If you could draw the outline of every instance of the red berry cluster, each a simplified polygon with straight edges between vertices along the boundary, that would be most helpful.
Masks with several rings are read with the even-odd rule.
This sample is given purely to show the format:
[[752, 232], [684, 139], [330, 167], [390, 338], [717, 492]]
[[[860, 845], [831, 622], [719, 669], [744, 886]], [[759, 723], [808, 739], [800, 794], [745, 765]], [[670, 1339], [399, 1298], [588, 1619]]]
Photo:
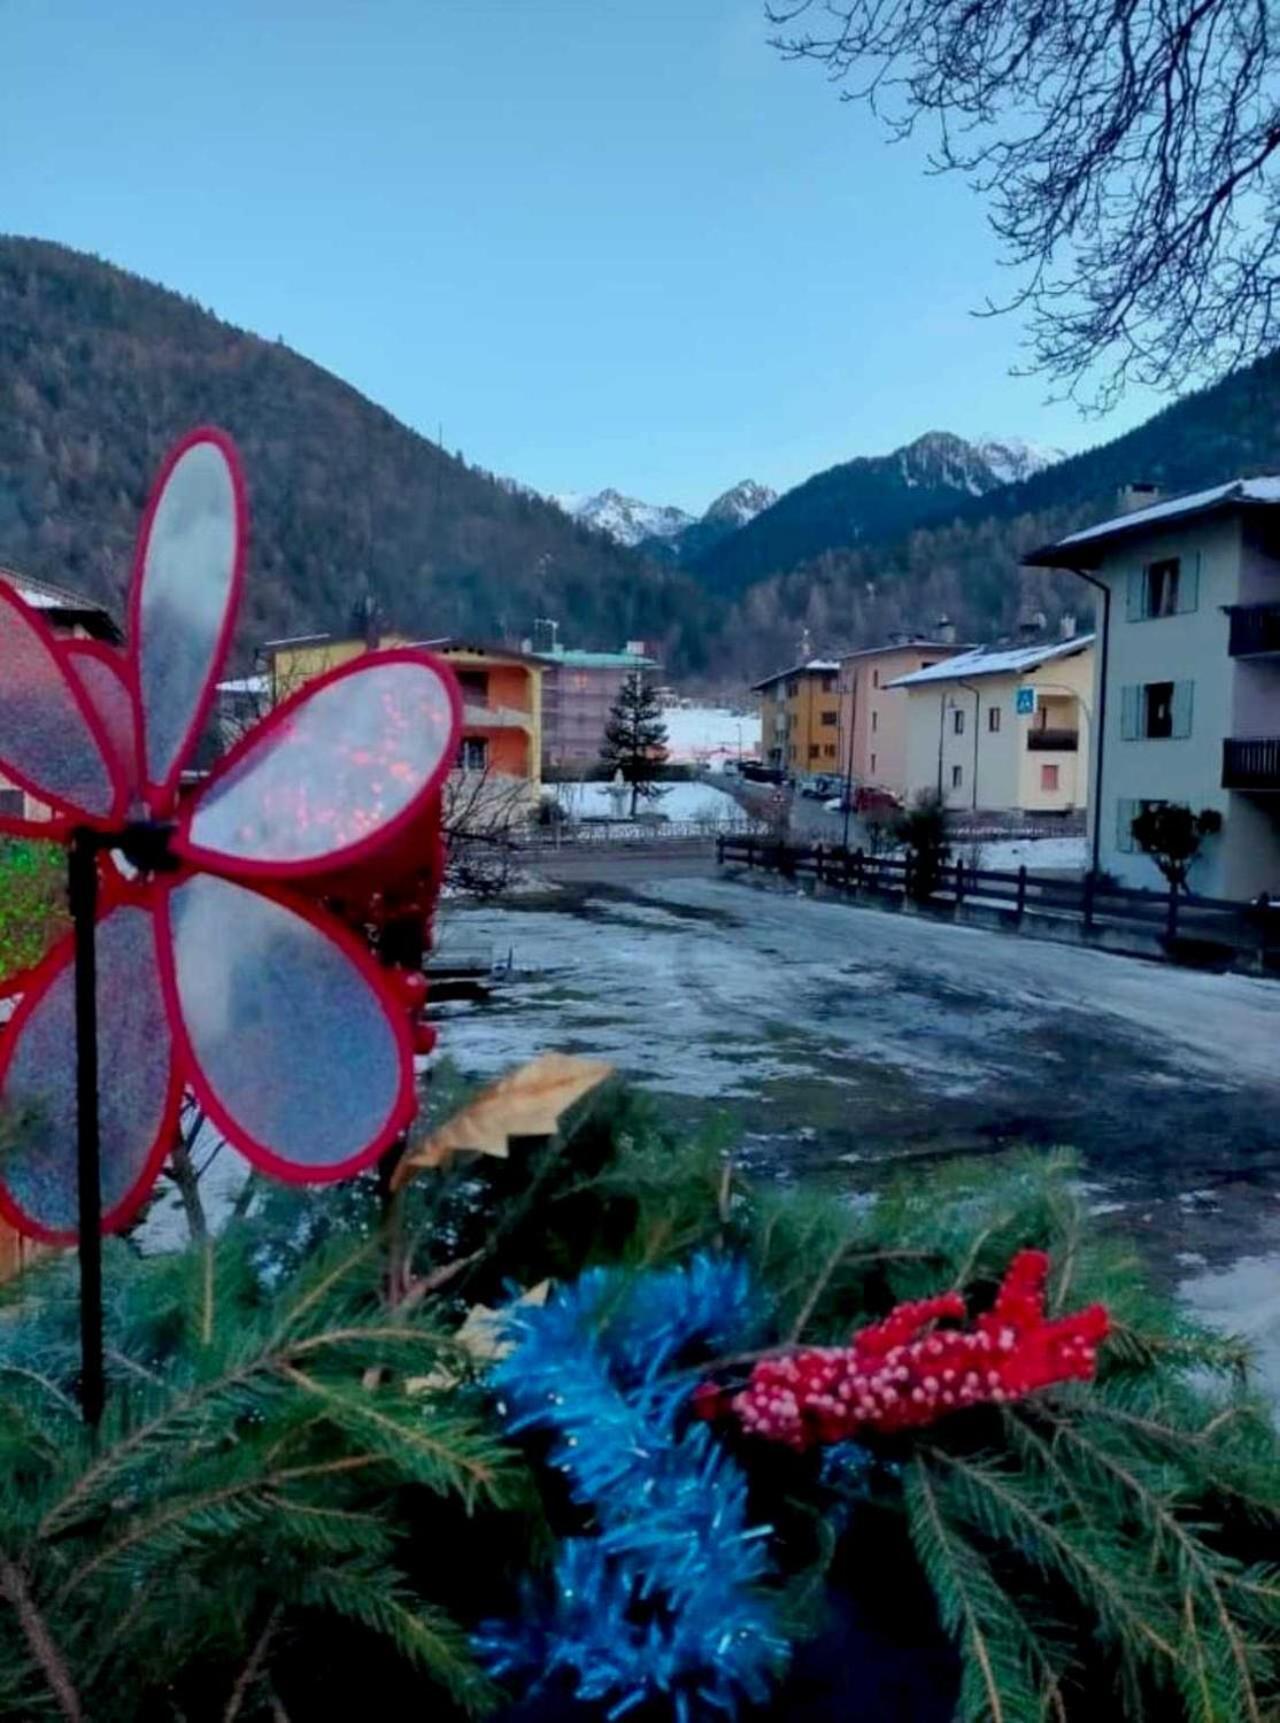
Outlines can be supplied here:
[[[1045, 1321], [1044, 1301], [1049, 1262], [1043, 1251], [1025, 1250], [1013, 1258], [993, 1307], [966, 1329], [933, 1327], [941, 1319], [963, 1320], [967, 1312], [959, 1292], [897, 1306], [884, 1321], [856, 1332], [849, 1346], [804, 1348], [756, 1363], [746, 1388], [728, 1402], [746, 1430], [801, 1450], [874, 1430], [888, 1433], [924, 1426], [958, 1408], [985, 1402], [1009, 1402], [1061, 1381], [1093, 1378], [1098, 1345], [1108, 1333], [1108, 1314], [1100, 1304], [1055, 1321]], [[697, 1395], [698, 1410], [715, 1417], [723, 1398], [710, 1386]]]

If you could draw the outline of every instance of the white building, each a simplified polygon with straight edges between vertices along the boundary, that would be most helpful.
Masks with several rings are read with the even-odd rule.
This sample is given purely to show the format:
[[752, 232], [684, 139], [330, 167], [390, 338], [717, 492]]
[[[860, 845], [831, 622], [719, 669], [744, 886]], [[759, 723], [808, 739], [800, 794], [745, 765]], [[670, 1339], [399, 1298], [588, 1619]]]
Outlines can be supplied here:
[[909, 800], [923, 791], [938, 791], [949, 810], [1065, 813], [1086, 807], [1088, 796], [1088, 756], [1093, 674], [1092, 635], [1006, 649], [971, 649], [893, 681], [888, 687], [907, 692], [906, 787]]
[[1221, 813], [1223, 830], [1209, 840], [1190, 877], [1192, 891], [1237, 899], [1280, 890], [1280, 477], [1241, 480], [1130, 510], [1029, 554], [1027, 564], [1074, 570], [1100, 590], [1100, 643], [1094, 700], [1099, 716], [1092, 765], [1095, 810], [1090, 822], [1092, 863], [1130, 885], [1161, 885], [1154, 863], [1134, 846], [1131, 821], [1146, 803], [1176, 802]]

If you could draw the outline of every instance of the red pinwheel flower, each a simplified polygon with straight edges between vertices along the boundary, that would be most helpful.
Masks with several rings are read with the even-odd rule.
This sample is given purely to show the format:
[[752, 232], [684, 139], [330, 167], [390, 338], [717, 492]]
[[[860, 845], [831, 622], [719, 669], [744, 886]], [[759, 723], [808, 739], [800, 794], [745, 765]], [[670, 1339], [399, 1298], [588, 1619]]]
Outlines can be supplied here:
[[1044, 1303], [1049, 1261], [1043, 1252], [1026, 1249], [1013, 1258], [993, 1307], [968, 1329], [933, 1327], [941, 1319], [964, 1320], [965, 1304], [958, 1292], [897, 1306], [883, 1322], [858, 1330], [847, 1347], [798, 1348], [755, 1364], [746, 1388], [735, 1396], [707, 1383], [694, 1393], [694, 1411], [710, 1420], [732, 1412], [747, 1431], [801, 1450], [873, 1431], [888, 1433], [926, 1426], [952, 1411], [984, 1402], [1007, 1403], [1059, 1382], [1094, 1377], [1097, 1348], [1108, 1332], [1108, 1312], [1099, 1304], [1056, 1320], [1045, 1320]]
[[[77, 828], [92, 828], [102, 851], [96, 945], [103, 1230], [123, 1227], [147, 1194], [169, 1147], [184, 1086], [251, 1163], [281, 1178], [309, 1183], [344, 1177], [371, 1163], [403, 1130], [414, 1110], [413, 1049], [405, 998], [351, 931], [287, 885], [353, 869], [409, 831], [438, 829], [439, 789], [456, 753], [462, 705], [450, 670], [428, 653], [403, 648], [368, 654], [319, 678], [277, 708], [230, 751], [193, 799], [178, 806], [179, 777], [201, 733], [229, 645], [244, 576], [248, 511], [235, 447], [220, 431], [200, 429], [168, 454], [143, 518], [133, 569], [126, 650], [58, 637], [12, 589], [0, 584], [0, 771], [53, 809], [51, 822], [0, 820], [0, 829], [68, 842]], [[0, 1089], [9, 1122], [0, 1156], [0, 1213], [22, 1231], [50, 1242], [72, 1242], [77, 1232], [74, 951], [68, 936], [30, 974], [0, 1051]]]

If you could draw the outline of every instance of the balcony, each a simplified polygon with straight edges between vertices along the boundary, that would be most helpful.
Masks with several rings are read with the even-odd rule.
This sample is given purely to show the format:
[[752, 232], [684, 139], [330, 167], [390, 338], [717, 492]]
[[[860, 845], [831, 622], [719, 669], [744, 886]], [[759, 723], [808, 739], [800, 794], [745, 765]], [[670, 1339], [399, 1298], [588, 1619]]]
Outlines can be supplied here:
[[1046, 728], [1037, 730], [1029, 730], [1027, 734], [1028, 751], [1039, 752], [1077, 752], [1079, 747], [1079, 733], [1078, 729], [1060, 728]]
[[1242, 658], [1280, 655], [1280, 603], [1266, 603], [1256, 605], [1227, 607], [1230, 621], [1229, 655]]
[[1225, 739], [1223, 746], [1222, 786], [1228, 790], [1274, 792], [1280, 791], [1280, 737]]

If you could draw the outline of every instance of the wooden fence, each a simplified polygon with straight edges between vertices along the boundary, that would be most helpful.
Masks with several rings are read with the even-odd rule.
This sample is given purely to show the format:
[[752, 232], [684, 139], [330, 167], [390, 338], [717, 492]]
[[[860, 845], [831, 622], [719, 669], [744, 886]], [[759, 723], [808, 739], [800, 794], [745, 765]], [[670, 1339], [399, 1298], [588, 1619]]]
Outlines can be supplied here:
[[1020, 926], [1030, 917], [1062, 919], [1092, 933], [1133, 931], [1178, 960], [1209, 963], [1244, 959], [1250, 967], [1280, 970], [1280, 905], [1267, 907], [1176, 892], [1147, 891], [1113, 885], [1090, 873], [1065, 879], [1030, 873], [1024, 865], [1015, 871], [974, 869], [957, 859], [926, 876], [910, 855], [877, 855], [836, 846], [786, 844], [764, 835], [724, 836], [717, 840], [717, 861], [763, 869], [856, 895], [915, 901], [923, 907], [960, 913], [967, 906], [990, 909], [1011, 925]]

